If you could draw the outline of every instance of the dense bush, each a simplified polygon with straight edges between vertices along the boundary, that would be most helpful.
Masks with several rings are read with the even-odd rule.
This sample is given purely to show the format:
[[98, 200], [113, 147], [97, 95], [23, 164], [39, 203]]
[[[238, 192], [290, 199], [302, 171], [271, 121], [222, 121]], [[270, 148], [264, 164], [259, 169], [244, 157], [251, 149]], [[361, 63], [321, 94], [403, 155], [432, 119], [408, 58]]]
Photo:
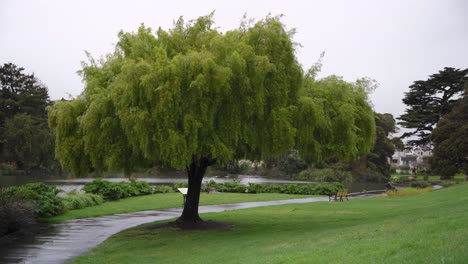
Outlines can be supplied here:
[[353, 177], [349, 171], [342, 170], [338, 170], [327, 168], [323, 169], [309, 169], [301, 171], [294, 179], [299, 180], [308, 180], [324, 182], [348, 182], [352, 181]]
[[126, 192], [122, 186], [121, 184], [107, 181], [100, 179], [96, 179], [91, 182], [87, 183], [86, 183], [83, 189], [86, 193], [88, 193], [100, 195], [106, 200], [117, 200], [125, 197]]
[[353, 179], [360, 182], [386, 182], [390, 179], [381, 173], [381, 172], [367, 168], [365, 171], [357, 173], [357, 172], [353, 174]]
[[130, 179], [128, 183], [124, 182], [119, 183], [124, 189], [126, 193], [125, 192], [125, 197], [137, 196], [144, 195], [152, 194], [153, 193], [153, 189], [152, 188], [147, 182], [143, 181], [138, 181], [134, 179]]
[[61, 191], [55, 186], [47, 185], [43, 183], [31, 183], [22, 186], [14, 187], [10, 188], [10, 191], [22, 198], [32, 200], [34, 204], [34, 212], [39, 216], [54, 216], [63, 213], [64, 209], [64, 204], [61, 197], [57, 196]]
[[79, 209], [91, 206], [102, 204], [104, 200], [102, 196], [100, 195], [88, 193], [81, 194], [76, 192], [77, 191], [73, 191], [69, 193], [63, 199], [65, 207], [66, 210], [70, 210]]
[[155, 188], [153, 189], [154, 193], [170, 193], [174, 192], [174, 189], [171, 187], [167, 185], [158, 185], [153, 187]]
[[204, 185], [203, 190], [206, 191], [213, 188], [220, 192], [239, 193], [277, 193], [292, 194], [315, 195], [327, 195], [335, 192], [343, 187], [343, 185], [339, 183], [332, 183], [310, 184], [257, 184], [251, 183], [248, 185], [239, 184], [238, 182], [226, 183], [222, 184], [211, 181]]
[[438, 184], [444, 187], [449, 187], [454, 185], [455, 183], [453, 181], [449, 181], [445, 180], [446, 181], [442, 181]]
[[34, 213], [35, 205], [33, 201], [25, 198], [15, 193], [11, 187], [7, 189], [0, 189], [0, 237], [17, 231], [21, 231], [20, 232], [28, 230], [35, 222], [35, 215]]
[[[215, 169], [216, 171], [225, 172], [231, 174], [252, 174], [256, 171], [252, 168], [252, 162], [245, 160], [231, 160], [222, 165], [218, 165]], [[209, 174], [208, 170], [206, 174]]]
[[3, 174], [9, 175], [14, 173], [16, 170], [16, 166], [12, 164], [6, 163], [0, 163], [0, 175]]
[[188, 182], [177, 182], [179, 183], [174, 183], [173, 188], [176, 192], [177, 190], [177, 188], [188, 188]]
[[[274, 168], [283, 173], [281, 174], [290, 176], [295, 175], [307, 168], [307, 164], [304, 161], [300, 156], [299, 151], [295, 149], [289, 149], [288, 153], [266, 160], [265, 161], [265, 166], [268, 171]], [[265, 172], [269, 174], [273, 172]]]
[[128, 197], [152, 194], [153, 190], [150, 185], [146, 182], [142, 181], [137, 181], [134, 179], [130, 179], [129, 182], [122, 182], [116, 183], [107, 181], [100, 179], [96, 179], [93, 181], [84, 185], [83, 190], [87, 193], [102, 195], [103, 199], [110, 201]]
[[414, 182], [410, 182], [409, 186], [415, 188], [426, 188], [432, 186], [429, 182], [425, 181], [412, 181]]

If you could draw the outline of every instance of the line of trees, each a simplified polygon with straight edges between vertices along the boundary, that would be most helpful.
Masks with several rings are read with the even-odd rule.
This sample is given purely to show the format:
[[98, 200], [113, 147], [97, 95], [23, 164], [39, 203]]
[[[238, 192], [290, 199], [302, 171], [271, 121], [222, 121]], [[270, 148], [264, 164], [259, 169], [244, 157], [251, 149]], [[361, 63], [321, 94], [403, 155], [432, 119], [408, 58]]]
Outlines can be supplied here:
[[24, 73], [24, 68], [19, 67], [12, 63], [6, 63], [0, 66], [0, 163], [6, 163], [24, 170], [37, 169], [50, 169], [57, 165], [54, 156], [54, 136], [48, 126], [47, 121], [47, 113], [46, 109], [50, 102], [47, 89], [33, 74], [28, 74]]

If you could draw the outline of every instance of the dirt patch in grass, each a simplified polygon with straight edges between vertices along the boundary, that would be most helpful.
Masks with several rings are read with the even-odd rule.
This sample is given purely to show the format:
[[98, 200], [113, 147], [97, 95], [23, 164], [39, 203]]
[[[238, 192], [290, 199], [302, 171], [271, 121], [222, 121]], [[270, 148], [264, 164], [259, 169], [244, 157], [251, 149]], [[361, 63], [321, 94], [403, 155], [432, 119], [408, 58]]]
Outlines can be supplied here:
[[233, 227], [233, 224], [227, 222], [215, 221], [207, 220], [209, 221], [200, 221], [193, 223], [184, 223], [175, 221], [171, 222], [164, 223], [152, 225], [148, 226], [148, 229], [152, 230], [156, 229], [167, 228], [174, 228], [182, 230], [199, 230], [203, 231], [214, 230], [222, 230], [229, 229]]

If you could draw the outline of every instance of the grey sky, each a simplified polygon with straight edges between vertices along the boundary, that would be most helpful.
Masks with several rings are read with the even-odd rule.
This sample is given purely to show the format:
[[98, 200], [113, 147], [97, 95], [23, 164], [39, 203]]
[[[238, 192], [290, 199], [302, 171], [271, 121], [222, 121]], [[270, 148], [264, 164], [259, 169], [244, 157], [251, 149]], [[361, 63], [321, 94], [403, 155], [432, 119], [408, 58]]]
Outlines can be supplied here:
[[67, 94], [77, 95], [84, 89], [81, 79], [75, 72], [80, 69], [80, 62], [86, 59], [85, 50], [97, 57], [113, 51], [119, 30], [135, 31], [142, 22], [154, 29], [171, 27], [174, 20], [181, 16], [187, 20], [208, 14], [215, 9], [216, 26], [223, 31], [237, 27], [244, 13], [253, 18], [262, 18], [269, 14], [284, 14], [283, 22], [289, 27], [298, 29], [294, 40], [302, 44], [297, 55], [304, 68], [310, 67], [317, 59], [322, 51], [326, 52], [321, 76], [333, 74], [339, 75], [350, 81], [366, 76], [377, 80], [381, 85], [371, 96], [376, 111], [393, 113], [396, 117], [404, 112], [404, 106], [401, 101], [403, 94], [414, 80], [424, 79], [446, 66], [461, 68], [468, 68], [468, 1], [462, 0], [418, 1], [363, 1], [257, 1], [253, 0], [219, 1], [200, 0], [195, 1], [41, 1], [0, 0], [0, 63], [12, 62], [35, 74], [48, 87], [51, 99], [68, 98]]

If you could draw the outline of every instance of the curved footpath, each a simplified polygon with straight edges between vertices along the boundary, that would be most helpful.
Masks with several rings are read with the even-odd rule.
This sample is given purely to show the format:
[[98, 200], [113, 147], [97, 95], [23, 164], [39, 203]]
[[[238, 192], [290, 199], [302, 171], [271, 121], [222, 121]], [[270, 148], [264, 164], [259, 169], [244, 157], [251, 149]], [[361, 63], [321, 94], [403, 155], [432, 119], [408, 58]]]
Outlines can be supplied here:
[[[84, 219], [70, 220], [54, 224], [50, 224], [34, 237], [27, 240], [19, 240], [9, 245], [3, 246], [0, 250], [0, 263], [34, 263], [43, 264], [66, 263], [76, 257], [85, 253], [95, 247], [114, 234], [129, 228], [150, 222], [170, 219], [180, 216], [182, 209], [168, 209], [157, 211], [146, 211]], [[257, 207], [299, 203], [306, 203], [324, 201], [328, 201], [328, 197], [315, 197], [309, 198], [259, 202], [251, 202], [232, 204], [201, 206], [198, 208], [200, 213], [222, 212], [223, 211]]]

